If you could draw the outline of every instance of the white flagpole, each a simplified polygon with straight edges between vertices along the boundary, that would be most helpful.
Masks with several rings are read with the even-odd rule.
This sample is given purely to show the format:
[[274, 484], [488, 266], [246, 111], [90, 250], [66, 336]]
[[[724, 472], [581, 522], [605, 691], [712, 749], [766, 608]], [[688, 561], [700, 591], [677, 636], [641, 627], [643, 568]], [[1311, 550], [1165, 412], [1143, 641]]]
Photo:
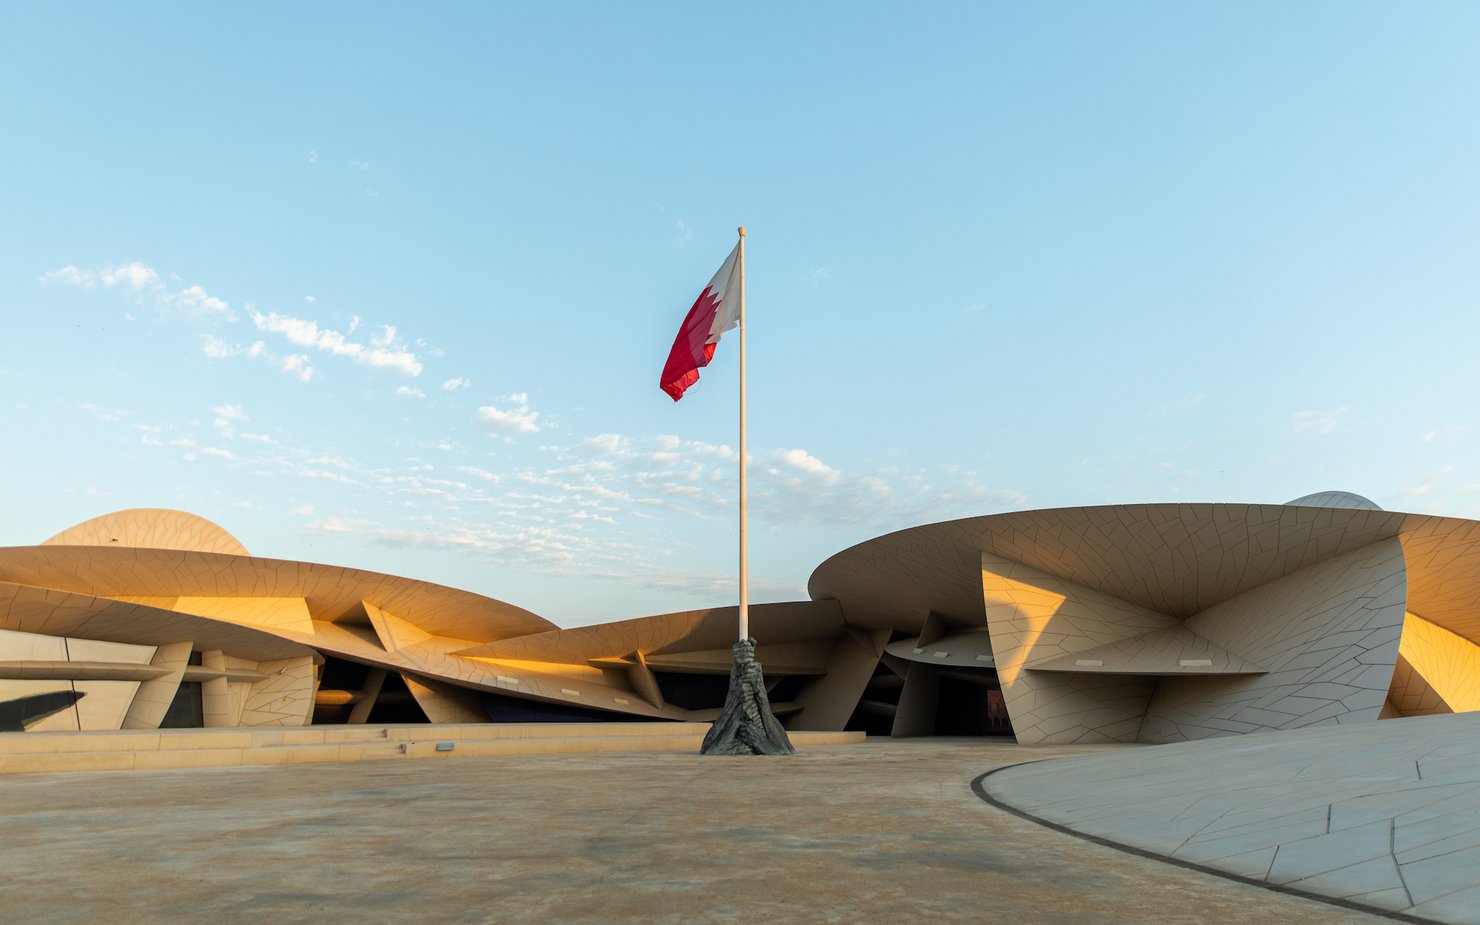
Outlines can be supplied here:
[[747, 493], [746, 472], [747, 468], [746, 419], [745, 334], [745, 226], [738, 228], [739, 238], [739, 253], [738, 257], [740, 278], [738, 322], [739, 334], [739, 584], [738, 630], [741, 641], [749, 638], [748, 623], [748, 567], [747, 544]]

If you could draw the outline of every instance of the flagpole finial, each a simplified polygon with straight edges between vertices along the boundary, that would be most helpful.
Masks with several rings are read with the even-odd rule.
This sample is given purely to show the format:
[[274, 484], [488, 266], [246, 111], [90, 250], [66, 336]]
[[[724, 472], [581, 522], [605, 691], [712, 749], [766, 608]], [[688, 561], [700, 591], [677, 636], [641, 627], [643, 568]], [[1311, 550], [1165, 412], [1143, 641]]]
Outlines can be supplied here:
[[741, 226], [738, 228], [738, 232], [741, 237], [744, 237], [746, 234], [746, 230], [745, 226]]

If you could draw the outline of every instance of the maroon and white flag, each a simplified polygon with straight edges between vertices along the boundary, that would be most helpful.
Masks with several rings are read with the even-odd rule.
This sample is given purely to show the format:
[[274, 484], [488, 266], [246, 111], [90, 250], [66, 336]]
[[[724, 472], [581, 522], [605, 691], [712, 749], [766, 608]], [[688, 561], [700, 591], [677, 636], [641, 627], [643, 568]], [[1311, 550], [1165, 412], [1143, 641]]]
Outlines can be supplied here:
[[737, 326], [740, 312], [739, 278], [737, 263], [740, 247], [738, 243], [697, 299], [684, 319], [662, 373], [660, 387], [677, 402], [699, 378], [699, 369], [708, 365], [721, 335]]

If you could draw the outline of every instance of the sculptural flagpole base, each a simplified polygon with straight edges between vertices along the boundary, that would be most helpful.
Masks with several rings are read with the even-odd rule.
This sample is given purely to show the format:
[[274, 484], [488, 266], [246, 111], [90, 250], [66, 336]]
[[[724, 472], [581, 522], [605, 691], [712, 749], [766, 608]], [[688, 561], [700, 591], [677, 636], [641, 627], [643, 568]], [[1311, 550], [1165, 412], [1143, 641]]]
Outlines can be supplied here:
[[706, 736], [701, 747], [701, 754], [718, 755], [762, 754], [767, 755], [794, 754], [794, 749], [783, 727], [771, 712], [761, 665], [755, 658], [755, 639], [739, 640], [733, 647], [733, 663], [725, 705]]

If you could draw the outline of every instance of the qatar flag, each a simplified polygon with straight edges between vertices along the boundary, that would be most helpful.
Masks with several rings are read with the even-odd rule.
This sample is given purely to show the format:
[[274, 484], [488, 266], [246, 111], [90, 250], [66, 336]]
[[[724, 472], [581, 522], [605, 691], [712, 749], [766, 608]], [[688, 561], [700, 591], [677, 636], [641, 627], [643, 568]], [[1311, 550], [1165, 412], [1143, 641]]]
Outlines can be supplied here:
[[660, 387], [677, 402], [699, 378], [698, 370], [709, 363], [721, 335], [737, 326], [740, 312], [740, 274], [736, 271], [740, 247], [738, 243], [699, 296], [686, 316], [674, 343], [662, 373]]

